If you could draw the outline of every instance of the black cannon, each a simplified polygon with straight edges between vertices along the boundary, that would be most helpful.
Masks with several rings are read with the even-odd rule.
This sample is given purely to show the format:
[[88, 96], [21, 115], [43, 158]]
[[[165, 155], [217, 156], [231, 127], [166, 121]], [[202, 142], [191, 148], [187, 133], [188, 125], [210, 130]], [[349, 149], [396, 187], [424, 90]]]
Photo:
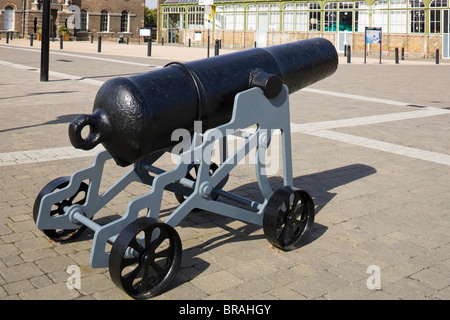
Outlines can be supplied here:
[[[283, 250], [292, 250], [301, 246], [313, 226], [315, 211], [313, 199], [307, 192], [293, 186], [292, 157], [290, 129], [289, 94], [333, 74], [337, 68], [338, 58], [335, 48], [329, 41], [318, 38], [261, 49], [253, 49], [182, 64], [172, 63], [162, 69], [127, 78], [111, 79], [101, 87], [95, 100], [93, 114], [79, 116], [69, 125], [69, 136], [75, 148], [90, 149], [101, 143], [107, 149], [98, 153], [92, 166], [73, 173], [71, 177], [60, 177], [48, 183], [37, 196], [33, 209], [33, 216], [38, 228], [55, 241], [73, 240], [87, 228], [94, 230], [94, 235], [89, 264], [93, 267], [109, 267], [111, 278], [115, 284], [135, 299], [145, 299], [162, 293], [168, 288], [179, 268], [182, 255], [181, 241], [175, 227], [196, 208], [261, 226], [268, 241], [274, 246]], [[257, 182], [264, 200], [260, 202], [224, 190], [231, 171], [253, 153]], [[136, 182], [152, 188], [143, 188], [144, 194], [129, 201], [126, 212], [119, 218], [102, 226], [94, 220], [94, 215], [129, 185]], [[107, 190], [99, 192], [105, 163], [111, 159], [121, 166], [133, 164], [132, 168]], [[267, 176], [270, 169], [269, 163], [282, 164], [283, 186], [274, 190]], [[180, 205], [162, 218], [160, 213], [164, 191], [173, 192]], [[165, 153], [170, 153], [174, 162], [173, 169], [165, 170], [155, 165]], [[271, 155], [281, 153], [281, 161], [268, 161], [269, 148], [274, 148], [280, 140], [281, 152], [270, 150]], [[172, 138], [177, 129], [188, 134], [187, 142]], [[242, 142], [232, 153], [228, 141], [239, 138]], [[89, 126], [89, 134], [83, 139], [82, 129]], [[182, 141], [185, 147], [176, 149]], [[108, 243], [112, 245], [109, 252], [106, 247]], [[282, 139], [271, 139], [279, 134]]]
[[[171, 132], [182, 127], [193, 132], [193, 125], [196, 120], [202, 121], [202, 128], [206, 130], [228, 122], [232, 115], [234, 99], [236, 94], [253, 87], [260, 87], [269, 99], [279, 95], [283, 84], [287, 85], [291, 94], [334, 73], [338, 63], [335, 47], [328, 41], [322, 38], [318, 38], [266, 48], [258, 48], [191, 62], [183, 64], [173, 63], [162, 69], [126, 78], [117, 78], [107, 81], [100, 89], [95, 99], [93, 115], [81, 115], [72, 122], [69, 128], [69, 136], [74, 148], [91, 149], [101, 142], [111, 154], [118, 164], [124, 166], [137, 162], [153, 152], [172, 146], [175, 142], [171, 140]], [[82, 129], [89, 124], [91, 132], [84, 140], [81, 135]]]

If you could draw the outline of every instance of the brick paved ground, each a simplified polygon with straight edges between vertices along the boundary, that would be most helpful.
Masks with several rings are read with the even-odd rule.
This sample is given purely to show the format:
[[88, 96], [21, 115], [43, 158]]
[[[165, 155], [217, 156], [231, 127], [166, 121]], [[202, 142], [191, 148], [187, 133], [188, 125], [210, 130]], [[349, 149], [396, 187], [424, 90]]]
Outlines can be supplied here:
[[[450, 92], [450, 65], [444, 62], [439, 65], [429, 61], [402, 61], [399, 66], [388, 60], [379, 65], [374, 59], [363, 65], [361, 58], [354, 57], [352, 64], [342, 63], [334, 76], [290, 96], [293, 152], [294, 185], [310, 192], [316, 204], [316, 222], [308, 244], [295, 251], [283, 252], [271, 248], [259, 227], [205, 212], [192, 212], [177, 228], [183, 243], [183, 258], [180, 270], [170, 289], [157, 299], [450, 299], [450, 183]], [[39, 50], [29, 48], [26, 41], [15, 40], [7, 46], [1, 39], [0, 51], [0, 299], [129, 299], [111, 282], [108, 269], [93, 269], [88, 264], [93, 232], [86, 231], [78, 241], [64, 244], [52, 242], [35, 226], [32, 216], [33, 203], [40, 189], [51, 180], [91, 165], [95, 152], [77, 151], [71, 147], [67, 133], [68, 123], [78, 114], [91, 112], [93, 101], [100, 84], [110, 78], [151, 70], [172, 60], [187, 60], [204, 57], [205, 49], [155, 46], [153, 58], [145, 58], [146, 46], [107, 44], [102, 54], [96, 54], [96, 44], [52, 51], [50, 66], [52, 72], [49, 83], [39, 82]], [[244, 164], [236, 169], [224, 189], [254, 199], [260, 199], [252, 165]], [[97, 222], [105, 223], [123, 214], [129, 201], [145, 192], [142, 186], [132, 184], [95, 216]], [[66, 282], [69, 276], [66, 270], [73, 264], [81, 269], [81, 289], [68, 289]], [[368, 266], [376, 266], [380, 269], [381, 289], [368, 289]], [[111, 164], [104, 170], [105, 187], [118, 179], [125, 171]], [[166, 194], [163, 203], [163, 217], [177, 206], [175, 196]], [[269, 179], [276, 187], [282, 181], [275, 176]], [[167, 157], [162, 166], [170, 167], [171, 163]]]

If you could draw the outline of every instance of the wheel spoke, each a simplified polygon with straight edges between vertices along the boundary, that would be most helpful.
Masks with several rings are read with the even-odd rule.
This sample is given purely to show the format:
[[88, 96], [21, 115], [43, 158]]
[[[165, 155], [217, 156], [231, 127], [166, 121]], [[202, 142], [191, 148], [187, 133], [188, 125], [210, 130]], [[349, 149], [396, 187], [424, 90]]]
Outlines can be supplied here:
[[169, 247], [156, 253], [155, 256], [157, 258], [170, 258], [173, 252], [172, 247]]
[[300, 199], [300, 195], [298, 193], [294, 193], [294, 199], [291, 207], [291, 211], [295, 210]]
[[139, 243], [135, 236], [129, 243], [128, 246], [130, 247], [134, 250], [140, 255], [142, 254], [144, 249], [143, 248]]
[[128, 292], [132, 292], [134, 289], [134, 285], [133, 287], [134, 282], [139, 275], [140, 272], [142, 267], [141, 265], [138, 265], [136, 268], [129, 273], [123, 276], [121, 276], [122, 280], [121, 283], [124, 290]]

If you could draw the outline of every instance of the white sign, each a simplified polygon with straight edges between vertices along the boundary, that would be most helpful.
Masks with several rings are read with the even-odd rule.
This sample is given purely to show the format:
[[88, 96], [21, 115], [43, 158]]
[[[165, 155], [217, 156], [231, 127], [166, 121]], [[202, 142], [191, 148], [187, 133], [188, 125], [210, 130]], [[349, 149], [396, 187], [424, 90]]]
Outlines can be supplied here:
[[214, 0], [199, 0], [199, 5], [204, 5], [204, 6], [208, 5], [212, 5], [214, 4]]
[[151, 35], [151, 29], [145, 29], [141, 28], [140, 30], [139, 28], [139, 35], [145, 37], [150, 37]]

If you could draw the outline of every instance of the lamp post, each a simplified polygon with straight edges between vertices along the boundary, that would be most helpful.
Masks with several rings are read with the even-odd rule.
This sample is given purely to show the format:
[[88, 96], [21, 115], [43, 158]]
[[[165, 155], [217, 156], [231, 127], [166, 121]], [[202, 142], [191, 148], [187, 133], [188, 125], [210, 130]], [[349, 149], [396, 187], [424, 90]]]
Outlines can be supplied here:
[[50, 0], [43, 0], [43, 7], [42, 30], [41, 56], [40, 80], [41, 82], [48, 81], [49, 77], [49, 56], [50, 22]]

